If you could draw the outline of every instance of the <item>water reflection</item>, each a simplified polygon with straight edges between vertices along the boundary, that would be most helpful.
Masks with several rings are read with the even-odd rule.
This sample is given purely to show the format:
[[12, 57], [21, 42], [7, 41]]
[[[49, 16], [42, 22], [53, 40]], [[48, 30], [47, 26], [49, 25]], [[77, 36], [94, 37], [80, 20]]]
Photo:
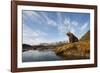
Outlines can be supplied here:
[[25, 62], [29, 62], [42, 61], [49, 61], [62, 60], [62, 58], [56, 55], [55, 52], [51, 51], [53, 50], [47, 49], [49, 50], [40, 50], [42, 51], [36, 50], [30, 50], [23, 52], [22, 57], [22, 61]]

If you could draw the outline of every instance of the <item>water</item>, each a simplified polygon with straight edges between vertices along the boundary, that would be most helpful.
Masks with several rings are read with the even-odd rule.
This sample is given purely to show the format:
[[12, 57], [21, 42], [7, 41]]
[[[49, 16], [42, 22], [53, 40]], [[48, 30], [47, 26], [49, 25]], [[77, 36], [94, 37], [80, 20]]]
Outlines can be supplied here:
[[22, 57], [22, 61], [25, 62], [32, 62], [45, 61], [51, 61], [62, 60], [62, 58], [56, 55], [55, 52], [54, 52], [51, 50], [45, 50], [41, 51], [37, 50], [29, 50], [24, 52], [23, 51]]

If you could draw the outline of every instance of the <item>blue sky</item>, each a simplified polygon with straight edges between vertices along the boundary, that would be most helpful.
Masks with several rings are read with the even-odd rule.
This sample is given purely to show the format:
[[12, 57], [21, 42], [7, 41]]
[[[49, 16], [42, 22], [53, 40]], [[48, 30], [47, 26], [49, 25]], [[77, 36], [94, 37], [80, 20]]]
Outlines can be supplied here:
[[46, 11], [42, 11], [28, 10], [22, 10], [22, 16], [23, 32], [23, 43], [28, 44], [34, 45], [36, 44], [45, 43], [49, 43], [62, 41], [66, 41], [68, 40], [68, 36], [67, 38], [66, 34], [69, 30], [70, 31], [75, 34], [78, 38], [81, 38], [83, 34], [84, 35], [89, 29], [90, 31], [90, 14], [88, 13], [83, 13], [67, 12], [58, 12], [48, 11], [50, 12]]

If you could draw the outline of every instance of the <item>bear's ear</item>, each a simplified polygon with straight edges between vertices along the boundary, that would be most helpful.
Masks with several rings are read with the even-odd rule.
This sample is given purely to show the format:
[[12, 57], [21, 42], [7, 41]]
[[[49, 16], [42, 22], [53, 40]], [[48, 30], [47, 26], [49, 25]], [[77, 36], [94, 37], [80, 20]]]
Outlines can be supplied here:
[[69, 32], [70, 35], [73, 35], [73, 33]]
[[72, 34], [70, 31], [69, 34]]
[[69, 33], [67, 33], [65, 34], [69, 36]]

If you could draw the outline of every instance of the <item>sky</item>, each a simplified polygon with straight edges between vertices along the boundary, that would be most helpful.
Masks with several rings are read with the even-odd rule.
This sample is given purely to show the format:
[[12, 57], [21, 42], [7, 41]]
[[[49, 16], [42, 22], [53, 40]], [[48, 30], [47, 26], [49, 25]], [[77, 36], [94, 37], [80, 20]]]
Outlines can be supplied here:
[[81, 38], [86, 32], [90, 30], [90, 14], [88, 13], [84, 13], [68, 12], [60, 12], [56, 11], [58, 12], [52, 11], [43, 11], [27, 10], [22, 10], [22, 17], [23, 33], [23, 42], [24, 44], [37, 45], [41, 43], [53, 43], [61, 41], [68, 41], [68, 36], [65, 34], [70, 31], [71, 32], [76, 36], [79, 38]]

